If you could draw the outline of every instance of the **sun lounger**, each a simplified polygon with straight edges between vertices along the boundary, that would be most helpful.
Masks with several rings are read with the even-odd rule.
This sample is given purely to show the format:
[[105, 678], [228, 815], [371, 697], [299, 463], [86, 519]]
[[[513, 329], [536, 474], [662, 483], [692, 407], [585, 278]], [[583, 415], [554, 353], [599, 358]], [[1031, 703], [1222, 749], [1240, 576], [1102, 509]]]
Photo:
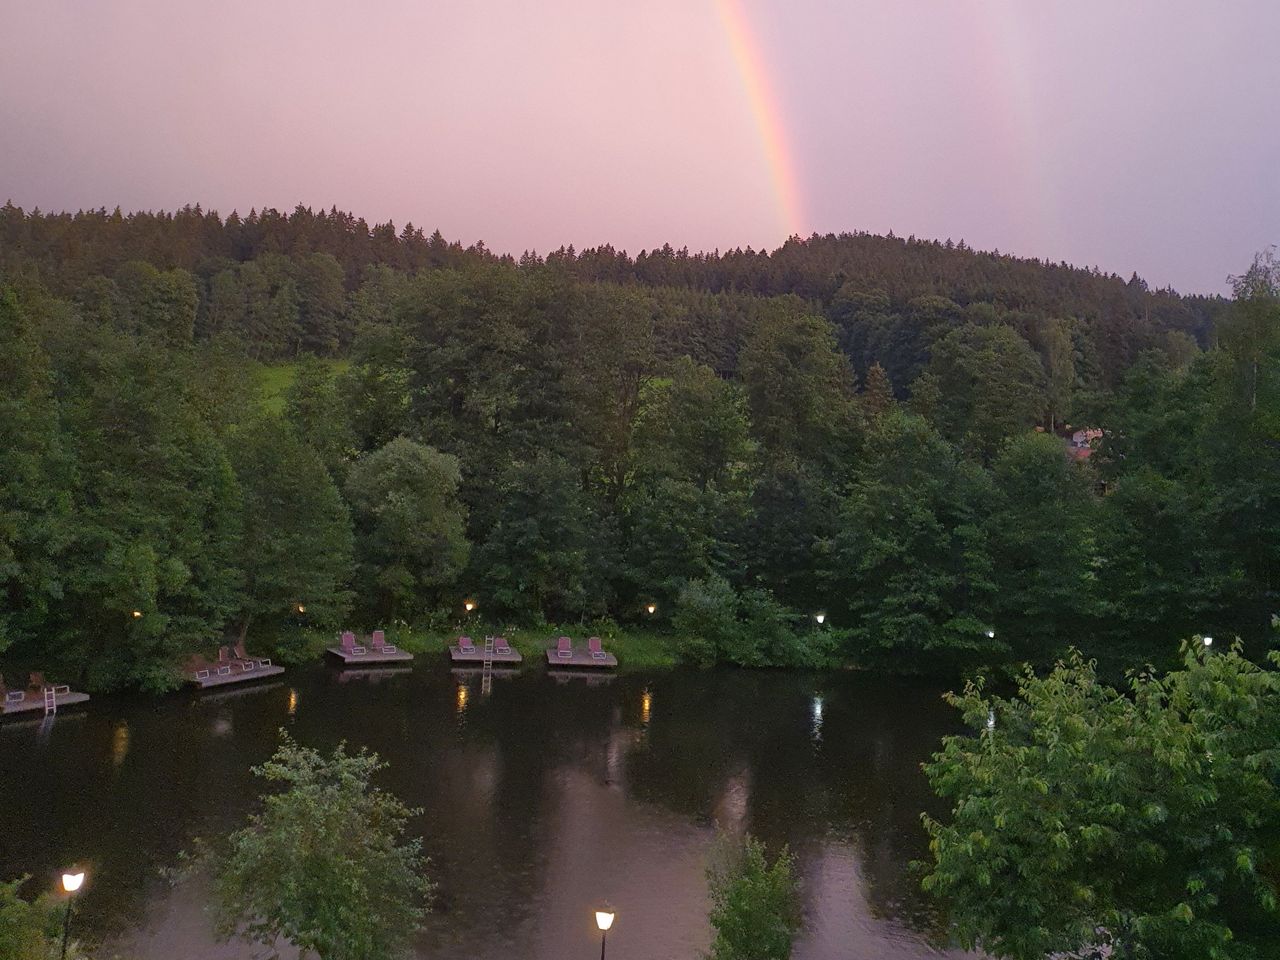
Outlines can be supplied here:
[[236, 643], [234, 650], [237, 659], [245, 664], [250, 664], [244, 669], [254, 669], [260, 667], [268, 667], [272, 665], [270, 658], [252, 657], [246, 653], [243, 641]]
[[557, 642], [557, 657], [567, 659], [573, 658], [573, 651], [572, 642], [570, 638], [566, 636], [560, 636]]
[[367, 653], [367, 649], [363, 646], [356, 644], [355, 636], [352, 631], [344, 631], [341, 636], [341, 648], [344, 654], [351, 655], [363, 655]]
[[372, 650], [376, 653], [393, 653], [397, 652], [396, 646], [385, 643], [385, 634], [383, 630], [376, 630], [372, 632], [371, 641]]
[[19, 703], [23, 702], [27, 696], [24, 690], [9, 690], [4, 683], [3, 676], [0, 676], [0, 690], [4, 695], [4, 703], [8, 704]]
[[512, 650], [508, 642], [505, 637], [499, 636], [494, 638], [494, 653], [500, 656], [507, 656], [511, 654]]
[[607, 655], [602, 649], [601, 639], [597, 636], [588, 638], [588, 649], [593, 660], [603, 660], [607, 659]]
[[461, 636], [458, 640], [458, 647], [460, 652], [464, 654], [474, 654], [476, 650], [473, 640], [467, 636]]

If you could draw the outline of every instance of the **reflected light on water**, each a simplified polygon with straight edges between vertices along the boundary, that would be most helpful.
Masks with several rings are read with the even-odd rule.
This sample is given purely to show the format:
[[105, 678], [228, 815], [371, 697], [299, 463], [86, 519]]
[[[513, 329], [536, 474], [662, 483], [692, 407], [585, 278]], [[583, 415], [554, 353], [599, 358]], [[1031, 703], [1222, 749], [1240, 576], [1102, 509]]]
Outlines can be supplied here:
[[466, 683], [459, 683], [457, 688], [456, 697], [456, 710], [458, 715], [461, 716], [467, 708], [469, 696], [469, 689]]
[[296, 689], [291, 688], [289, 691], [288, 704], [288, 713], [291, 717], [296, 715], [299, 699]]
[[823, 711], [824, 705], [823, 698], [819, 695], [814, 695], [812, 702], [812, 716], [811, 737], [816, 742], [821, 740], [823, 720]]
[[651, 692], [647, 689], [642, 692], [641, 703], [641, 723], [646, 726], [649, 724], [651, 716], [652, 698]]
[[115, 724], [112, 734], [111, 754], [113, 766], [118, 768], [123, 762], [128, 753], [130, 742], [130, 731], [126, 721], [122, 720]]

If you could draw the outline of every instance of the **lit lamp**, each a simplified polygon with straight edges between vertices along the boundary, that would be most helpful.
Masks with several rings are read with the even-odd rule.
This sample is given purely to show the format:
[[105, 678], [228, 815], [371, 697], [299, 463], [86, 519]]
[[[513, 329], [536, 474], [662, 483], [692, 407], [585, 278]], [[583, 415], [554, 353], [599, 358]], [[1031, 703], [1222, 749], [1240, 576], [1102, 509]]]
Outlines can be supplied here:
[[656, 610], [656, 604], [651, 602], [646, 605], [646, 612], [650, 615], [655, 614]]
[[469, 599], [463, 602], [464, 610], [468, 613], [472, 612], [475, 609], [476, 603], [472, 600]]
[[611, 906], [606, 904], [595, 910], [595, 918], [598, 929], [601, 931], [601, 960], [605, 960], [606, 939], [607, 933], [615, 919], [615, 914]]
[[994, 630], [990, 629], [985, 632], [986, 637], [989, 639], [994, 639], [996, 634]]
[[138, 610], [132, 610], [132, 617], [136, 619], [142, 617], [142, 611]]
[[1213, 640], [1213, 636], [1205, 636], [1201, 639], [1205, 648], [1211, 647]]
[[307, 608], [302, 603], [296, 604], [296, 610], [298, 614], [305, 614]]
[[82, 871], [77, 873], [63, 873], [61, 877], [62, 886], [68, 897], [67, 905], [64, 915], [64, 925], [61, 949], [62, 960], [66, 958], [72, 912], [72, 899], [74, 895], [81, 887], [85, 878], [85, 873]]
[[815, 620], [818, 625], [822, 625], [825, 621], [826, 616], [825, 613], [820, 612], [815, 615]]

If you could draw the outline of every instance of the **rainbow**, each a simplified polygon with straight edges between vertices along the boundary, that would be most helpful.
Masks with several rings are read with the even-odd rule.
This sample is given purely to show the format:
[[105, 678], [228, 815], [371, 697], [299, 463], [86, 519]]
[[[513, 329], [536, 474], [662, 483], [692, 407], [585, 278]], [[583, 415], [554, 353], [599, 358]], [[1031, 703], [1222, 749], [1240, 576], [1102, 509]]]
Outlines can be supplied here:
[[769, 79], [767, 63], [753, 34], [742, 0], [716, 0], [716, 6], [758, 130], [777, 200], [780, 220], [788, 235], [804, 235], [805, 222], [799, 178], [789, 145], [782, 111]]

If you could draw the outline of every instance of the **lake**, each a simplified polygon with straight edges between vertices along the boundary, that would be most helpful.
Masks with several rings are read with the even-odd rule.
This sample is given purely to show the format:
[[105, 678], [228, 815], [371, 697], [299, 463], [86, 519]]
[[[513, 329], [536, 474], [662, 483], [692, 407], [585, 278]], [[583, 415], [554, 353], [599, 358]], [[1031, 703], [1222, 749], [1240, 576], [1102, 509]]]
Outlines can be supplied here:
[[196, 836], [217, 836], [234, 829], [253, 808], [259, 786], [249, 769], [272, 754], [280, 727], [309, 747], [369, 746], [391, 764], [378, 782], [424, 812], [412, 825], [424, 838], [439, 896], [417, 953], [442, 960], [561, 960], [598, 955], [599, 942], [590, 910], [603, 897], [618, 911], [607, 954], [613, 960], [694, 960], [709, 943], [704, 868], [717, 829], [748, 831], [772, 845], [788, 843], [796, 856], [805, 917], [794, 960], [897, 960], [964, 955], [936, 945], [937, 920], [908, 864], [928, 854], [920, 811], [939, 812], [918, 765], [960, 724], [934, 684], [851, 673], [815, 675], [727, 670], [676, 672], [560, 680], [531, 665], [516, 677], [496, 677], [487, 694], [478, 675], [458, 676], [433, 659], [402, 673], [343, 673], [334, 667], [294, 670], [262, 686], [145, 700], [101, 698], [48, 724], [6, 722], [0, 729], [1, 879], [31, 873], [34, 888], [49, 889], [63, 864], [83, 863], [90, 873], [75, 922], [130, 960], [222, 960], [255, 956], [251, 945], [212, 940], [199, 881], [171, 884], [166, 871]]

